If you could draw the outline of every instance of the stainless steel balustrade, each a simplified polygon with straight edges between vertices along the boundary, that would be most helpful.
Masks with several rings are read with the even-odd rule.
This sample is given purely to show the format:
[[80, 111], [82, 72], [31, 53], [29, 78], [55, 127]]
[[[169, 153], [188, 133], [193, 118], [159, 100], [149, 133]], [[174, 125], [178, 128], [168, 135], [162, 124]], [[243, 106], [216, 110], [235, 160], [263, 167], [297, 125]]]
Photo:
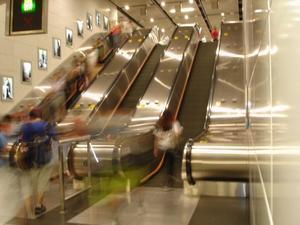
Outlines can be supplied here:
[[[164, 109], [168, 108], [176, 112], [179, 107], [186, 83], [188, 79], [193, 60], [199, 41], [199, 35], [193, 27], [181, 27], [176, 29], [163, 57], [161, 59], [159, 64], [156, 69], [152, 80], [149, 84], [143, 96], [140, 100], [132, 117], [120, 132], [111, 140], [99, 139], [91, 141], [92, 150], [95, 154], [91, 159], [91, 163], [92, 173], [104, 176], [110, 176], [114, 174], [125, 174], [127, 169], [134, 168], [143, 168], [140, 180], [155, 169], [162, 158], [154, 158], [153, 153], [153, 136], [152, 132], [155, 123]], [[82, 162], [87, 158], [85, 150], [78, 151], [74, 150], [74, 170], [78, 177], [86, 176], [88, 170]]]
[[143, 29], [135, 31], [128, 41], [121, 47], [117, 51], [109, 63], [99, 75], [91, 86], [81, 96], [77, 103], [72, 109], [68, 111], [68, 115], [66, 117], [58, 126], [59, 132], [65, 132], [73, 130], [74, 120], [77, 116], [88, 125], [89, 124], [95, 125], [93, 128], [95, 133], [99, 133], [105, 125], [118, 105], [138, 74], [141, 66], [145, 61], [158, 41], [156, 31]]
[[205, 127], [205, 131], [197, 137], [189, 140], [185, 147], [182, 168], [182, 178], [187, 181], [190, 185], [195, 185], [199, 180], [203, 184], [207, 181], [247, 182], [249, 173], [248, 162], [249, 153], [247, 148], [248, 144], [245, 127], [246, 125], [246, 119], [245, 100], [246, 96], [244, 83], [244, 57], [242, 33], [243, 29], [242, 23], [234, 23], [226, 24], [222, 24], [222, 31], [216, 57], [215, 68], [207, 111]]
[[[52, 72], [38, 85], [33, 88], [33, 90], [28, 93], [9, 113], [23, 112], [29, 111], [33, 107], [38, 106], [45, 97], [49, 92], [60, 80], [65, 79], [68, 73], [72, 69], [74, 58], [81, 56], [87, 57], [90, 54], [94, 53], [90, 51], [99, 38], [101, 39], [103, 45], [105, 58], [112, 50], [112, 49], [108, 34], [106, 33], [98, 33], [100, 34], [95, 34], [91, 37], [79, 48], [65, 60], [61, 64], [61, 65]], [[60, 76], [62, 77], [57, 77], [57, 72], [62, 69], [66, 72]]]

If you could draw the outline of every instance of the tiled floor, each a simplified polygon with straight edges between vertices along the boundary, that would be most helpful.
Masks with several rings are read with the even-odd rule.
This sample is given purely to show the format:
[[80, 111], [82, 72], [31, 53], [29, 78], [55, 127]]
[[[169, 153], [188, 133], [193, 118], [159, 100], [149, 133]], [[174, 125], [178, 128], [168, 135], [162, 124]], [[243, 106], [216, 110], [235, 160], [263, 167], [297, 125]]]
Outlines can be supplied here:
[[156, 224], [188, 225], [189, 222], [198, 203], [198, 199], [185, 196], [182, 189], [176, 188], [158, 188], [140, 187], [128, 194], [112, 194], [67, 222], [71, 223], [75, 223], [93, 225], [119, 224], [134, 225], [151, 225]]

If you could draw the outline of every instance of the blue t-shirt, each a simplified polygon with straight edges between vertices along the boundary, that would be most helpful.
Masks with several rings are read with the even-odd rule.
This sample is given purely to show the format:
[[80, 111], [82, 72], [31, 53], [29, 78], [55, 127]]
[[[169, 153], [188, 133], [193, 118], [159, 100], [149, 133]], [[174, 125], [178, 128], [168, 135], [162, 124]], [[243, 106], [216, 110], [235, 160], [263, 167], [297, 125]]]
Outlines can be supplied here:
[[53, 137], [54, 135], [54, 131], [53, 127], [49, 127], [49, 126], [48, 122], [44, 121], [33, 121], [35, 122], [30, 122], [22, 125], [21, 130], [22, 138], [21, 136], [21, 141], [26, 142], [33, 142], [35, 138], [40, 136], [40, 137], [48, 135], [49, 137]]

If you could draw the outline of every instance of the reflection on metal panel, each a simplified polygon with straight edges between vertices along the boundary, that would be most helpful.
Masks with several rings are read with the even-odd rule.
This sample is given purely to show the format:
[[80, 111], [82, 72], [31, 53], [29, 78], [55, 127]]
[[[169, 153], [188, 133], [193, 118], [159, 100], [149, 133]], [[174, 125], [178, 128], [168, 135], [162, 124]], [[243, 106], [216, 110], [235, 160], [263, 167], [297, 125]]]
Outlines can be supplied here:
[[188, 45], [193, 33], [193, 27], [183, 27], [176, 30], [170, 45], [165, 51], [165, 54], [160, 63], [156, 71], [154, 78], [148, 87], [144, 95], [141, 99], [137, 107], [136, 111], [131, 120], [128, 127], [134, 129], [142, 127], [147, 129], [153, 126], [156, 121], [159, 117], [161, 113], [167, 106], [168, 100], [171, 93], [171, 90], [174, 85], [174, 82], [181, 66], [181, 62], [183, 58]]
[[[109, 37], [108, 39], [107, 34], [96, 34], [91, 37], [78, 49], [70, 56], [65, 60], [64, 60], [62, 64], [51, 73], [50, 73], [46, 79], [42, 81], [39, 85], [35, 86], [31, 92], [19, 103], [10, 111], [10, 113], [23, 112], [29, 111], [32, 107], [36, 107], [45, 97], [51, 89], [56, 88], [61, 83], [63, 83], [66, 78], [68, 73], [73, 69], [73, 63], [74, 59], [80, 56], [88, 56], [91, 50], [99, 38], [101, 39], [104, 47], [104, 55], [112, 50], [110, 46]], [[62, 73], [58, 72], [62, 71]]]
[[[246, 105], [246, 96], [244, 74], [243, 23], [230, 23], [222, 25], [222, 29], [217, 58], [215, 72], [213, 78], [210, 102], [208, 103], [207, 120], [205, 132], [193, 141], [192, 139], [186, 145], [184, 155], [182, 171], [183, 179], [187, 180], [191, 185], [198, 181], [227, 181], [229, 185], [233, 181], [247, 181], [249, 176], [248, 160], [249, 158], [247, 133], [245, 129], [246, 113], [245, 107]], [[237, 185], [237, 187], [244, 187], [244, 185]]]
[[[199, 41], [199, 34], [191, 27], [177, 28], [169, 45], [166, 51], [173, 52], [164, 55], [161, 59], [159, 64], [155, 71], [153, 78], [136, 108], [136, 112], [127, 126], [116, 134], [109, 138], [104, 137], [94, 140], [92, 144], [100, 147], [95, 147], [96, 155], [103, 159], [102, 164], [93, 163], [94, 173], [102, 175], [110, 175], [116, 172], [123, 174], [127, 168], [140, 168], [141, 176], [146, 176], [156, 168], [160, 161], [161, 157], [154, 158], [153, 153], [153, 149], [154, 137], [152, 131], [154, 124], [159, 117], [162, 110], [169, 108], [175, 112], [179, 107], [184, 90], [189, 74]], [[87, 172], [86, 168], [82, 168], [80, 162], [86, 158], [86, 154], [80, 152], [75, 152], [74, 158], [75, 172], [78, 171], [78, 175], [85, 176]], [[115, 147], [105, 148], [100, 148], [103, 144], [113, 145]], [[178, 61], [177, 56], [180, 55], [182, 59]], [[145, 177], [139, 177], [140, 180]]]
[[130, 38], [116, 53], [110, 62], [97, 77], [93, 84], [89, 87], [87, 91], [83, 93], [75, 106], [69, 111], [67, 116], [63, 122], [59, 125], [61, 130], [71, 130], [75, 117], [80, 116], [81, 120], [87, 123], [95, 122], [95, 117], [98, 113], [102, 114], [97, 122], [99, 124], [98, 131], [102, 129], [101, 127], [105, 124], [110, 115], [119, 103], [122, 97], [134, 79], [140, 67], [146, 59], [148, 55], [157, 42], [157, 38], [154, 31], [143, 29], [135, 32]]

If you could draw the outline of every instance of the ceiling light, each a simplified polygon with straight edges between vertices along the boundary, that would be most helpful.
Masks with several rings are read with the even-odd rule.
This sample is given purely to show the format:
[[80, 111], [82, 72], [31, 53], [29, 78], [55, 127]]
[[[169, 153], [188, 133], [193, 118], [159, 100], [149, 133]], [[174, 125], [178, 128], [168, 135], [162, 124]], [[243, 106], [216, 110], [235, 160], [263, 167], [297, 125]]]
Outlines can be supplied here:
[[110, 12], [112, 10], [110, 8], [106, 8], [105, 10], [106, 12]]
[[162, 1], [161, 4], [162, 7], [165, 7], [166, 3], [165, 1]]
[[164, 33], [165, 31], [164, 27], [163, 29], [162, 27], [161, 32]]
[[189, 19], [189, 17], [190, 16], [186, 15], [185, 14], [184, 19], [188, 20], [186, 19]]
[[181, 8], [181, 13], [184, 13], [196, 11], [195, 10], [193, 7], [187, 7], [185, 8]]
[[150, 22], [153, 23], [154, 21], [154, 19], [152, 18], [150, 18]]
[[222, 11], [221, 16], [224, 17], [225, 15], [224, 11], [223, 13]]
[[125, 5], [125, 10], [129, 11], [128, 10], [130, 9], [129, 5]]
[[189, 3], [192, 4], [193, 4], [193, 0], [189, 0]]
[[176, 9], [175, 8], [171, 8], [173, 9], [170, 9], [169, 13], [170, 11], [170, 13], [175, 14], [176, 13]]

